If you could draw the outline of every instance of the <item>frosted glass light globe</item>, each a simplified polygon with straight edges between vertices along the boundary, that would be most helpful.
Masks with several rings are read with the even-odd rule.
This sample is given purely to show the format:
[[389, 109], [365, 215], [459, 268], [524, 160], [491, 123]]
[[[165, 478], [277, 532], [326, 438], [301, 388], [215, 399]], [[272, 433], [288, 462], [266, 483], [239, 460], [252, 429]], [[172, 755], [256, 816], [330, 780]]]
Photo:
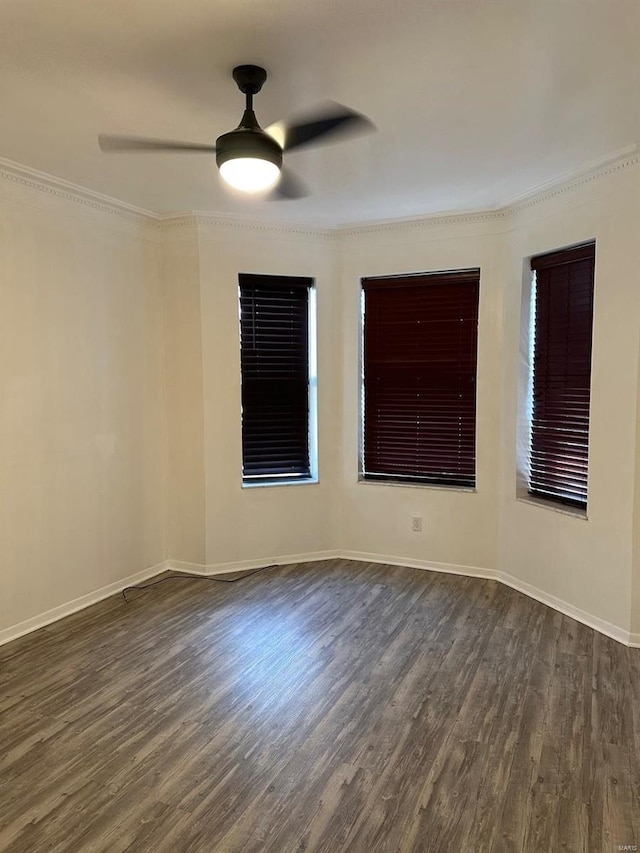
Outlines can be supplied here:
[[241, 157], [228, 160], [220, 165], [219, 169], [222, 177], [229, 185], [243, 192], [254, 193], [265, 190], [273, 186], [279, 178], [280, 170], [277, 165], [264, 159], [248, 157]]

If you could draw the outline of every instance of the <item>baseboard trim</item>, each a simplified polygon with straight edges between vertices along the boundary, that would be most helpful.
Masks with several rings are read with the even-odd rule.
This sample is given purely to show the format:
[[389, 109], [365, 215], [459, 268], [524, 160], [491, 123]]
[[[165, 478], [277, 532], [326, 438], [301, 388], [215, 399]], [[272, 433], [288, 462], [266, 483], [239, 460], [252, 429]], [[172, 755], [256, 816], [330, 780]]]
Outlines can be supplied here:
[[500, 582], [522, 593], [607, 636], [627, 646], [635, 647], [639, 645], [640, 635], [633, 634], [538, 588], [507, 573], [500, 572], [498, 578]]
[[266, 558], [210, 564], [203, 564], [172, 560], [167, 560], [32, 618], [0, 631], [0, 646], [85, 608], [121, 591], [126, 587], [140, 583], [165, 571], [198, 575], [204, 577], [222, 574], [229, 574], [272, 566], [340, 559], [370, 563], [384, 564], [457, 575], [498, 581], [629, 647], [640, 648], [640, 633], [631, 633], [546, 592], [509, 574], [486, 568], [413, 559], [367, 552], [344, 550], [339, 549], [286, 555]]
[[327, 551], [312, 552], [297, 554], [283, 555], [274, 557], [212, 564], [202, 564], [171, 560], [167, 561], [167, 568], [173, 571], [204, 576], [210, 576], [220, 574], [228, 574], [280, 565], [289, 565], [299, 563], [314, 562], [342, 557], [338, 550], [325, 550]]
[[569, 617], [629, 647], [640, 647], [640, 634], [633, 634], [507, 573], [478, 567], [399, 558], [395, 556], [353, 551], [343, 551], [339, 553], [340, 558], [399, 566], [486, 579], [492, 579], [512, 588]]
[[167, 570], [168, 562], [164, 561], [120, 580], [28, 619], [0, 631], [0, 646], [31, 632], [37, 630], [122, 591], [126, 587], [140, 583]]
[[366, 552], [354, 551], [340, 551], [337, 556], [344, 559], [383, 564], [458, 575], [486, 579], [497, 579], [498, 573], [494, 570], [479, 567], [412, 559]]
[[640, 648], [640, 633], [629, 633], [629, 642], [625, 644], [632, 648]]

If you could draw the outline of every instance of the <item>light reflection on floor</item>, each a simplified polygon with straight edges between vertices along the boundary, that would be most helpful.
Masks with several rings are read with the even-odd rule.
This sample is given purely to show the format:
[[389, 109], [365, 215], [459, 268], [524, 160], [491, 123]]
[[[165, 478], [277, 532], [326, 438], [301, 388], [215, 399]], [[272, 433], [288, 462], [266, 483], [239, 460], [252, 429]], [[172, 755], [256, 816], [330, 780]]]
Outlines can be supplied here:
[[327, 687], [321, 674], [327, 659], [315, 631], [306, 618], [291, 610], [285, 614], [276, 607], [270, 611], [262, 605], [249, 606], [245, 603], [233, 616], [233, 630], [218, 647], [218, 653], [223, 659], [226, 650], [233, 659], [238, 692], [251, 707], [253, 718], [268, 710], [270, 715], [277, 711], [282, 724], [290, 723], [296, 715], [296, 697], [302, 690], [305, 694], [305, 703], [312, 701], [314, 694], [321, 695]]

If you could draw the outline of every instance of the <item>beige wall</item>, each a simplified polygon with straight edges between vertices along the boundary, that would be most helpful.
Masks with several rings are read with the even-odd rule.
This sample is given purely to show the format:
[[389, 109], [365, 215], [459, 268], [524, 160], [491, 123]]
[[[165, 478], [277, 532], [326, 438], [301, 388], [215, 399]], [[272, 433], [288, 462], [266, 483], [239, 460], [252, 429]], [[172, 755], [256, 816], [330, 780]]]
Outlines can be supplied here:
[[0, 555], [0, 630], [84, 596], [165, 559], [165, 438], [162, 384], [162, 326], [158, 244], [153, 233], [146, 225], [4, 179], [0, 183]]
[[[636, 411], [635, 471], [635, 481], [633, 515], [633, 566], [631, 608], [631, 632], [635, 634], [635, 642], [640, 646], [640, 355], [639, 353], [637, 374]], [[640, 228], [640, 186], [637, 193], [635, 214], [632, 214], [632, 220], [639, 224], [636, 230], [636, 245]], [[640, 290], [640, 276], [636, 267], [635, 278], [636, 288]]]
[[[502, 314], [501, 299], [504, 218], [488, 217], [474, 220], [386, 226], [343, 234], [340, 243], [341, 346], [344, 360], [342, 442], [344, 448], [340, 482], [342, 507], [339, 543], [346, 551], [487, 570], [497, 569], [498, 551], [497, 529], [498, 461], [499, 382]], [[479, 318], [477, 407], [477, 491], [469, 491], [358, 482], [360, 355], [360, 277], [472, 267], [481, 267]], [[411, 532], [411, 518], [414, 513], [423, 517], [423, 533]]]
[[[2, 389], [0, 453], [1, 628], [35, 616], [169, 558], [188, 567], [263, 564], [280, 558], [339, 553], [482, 573], [501, 578], [616, 635], [640, 631], [640, 375], [640, 283], [635, 272], [640, 220], [640, 168], [637, 163], [609, 170], [506, 211], [349, 229], [334, 233], [303, 227], [241, 223], [202, 216], [145, 224], [12, 183], [3, 183], [0, 332]], [[480, 266], [481, 271], [476, 492], [358, 483], [359, 283], [362, 276]], [[529, 255], [595, 237], [597, 241], [589, 516], [587, 521], [516, 500], [516, 458], [523, 261]], [[318, 310], [319, 484], [242, 489], [239, 377], [238, 272], [312, 276], [316, 279]], [[423, 533], [411, 532], [411, 515], [423, 516]]]
[[[206, 563], [213, 564], [241, 561], [263, 561], [282, 556], [312, 553], [335, 547], [331, 519], [335, 499], [336, 459], [340, 438], [339, 410], [341, 397], [334, 381], [339, 357], [334, 324], [334, 281], [329, 240], [320, 233], [204, 223], [199, 227], [205, 441], [206, 514]], [[308, 276], [316, 279], [318, 320], [318, 402], [320, 483], [292, 486], [242, 488], [240, 369], [238, 297], [238, 272]]]
[[[367, 228], [343, 233], [340, 242], [340, 272], [343, 355], [343, 460], [339, 543], [342, 550], [402, 561], [486, 571], [619, 637], [638, 630], [640, 622], [640, 510], [636, 501], [635, 560], [632, 564], [634, 488], [640, 493], [636, 448], [638, 349], [640, 341], [640, 283], [635, 272], [640, 223], [640, 169], [637, 162], [520, 205], [504, 215], [473, 216]], [[358, 390], [359, 384], [358, 283], [361, 276], [474, 266], [482, 267], [478, 365], [477, 492], [358, 483]], [[524, 259], [530, 255], [596, 237], [597, 247], [590, 450], [590, 492], [588, 520], [516, 500], [517, 404], [523, 390], [518, 380]], [[423, 515], [423, 533], [411, 533], [411, 515]]]
[[206, 564], [205, 533], [205, 495], [203, 381], [201, 322], [199, 245], [197, 227], [168, 226], [162, 230], [162, 268], [166, 404], [166, 413], [168, 440], [167, 554], [176, 560], [199, 564]]
[[640, 342], [640, 288], [635, 267], [640, 224], [638, 218], [639, 177], [637, 167], [615, 171], [595, 182], [582, 184], [571, 191], [523, 208], [513, 216], [508, 276], [505, 285], [505, 352], [517, 353], [523, 259], [539, 252], [595, 238], [596, 254], [590, 431], [588, 521], [515, 500], [515, 449], [517, 386], [517, 359], [505, 359], [503, 367], [503, 445], [500, 514], [501, 570], [605, 623], [631, 631], [631, 576], [632, 518], [634, 492], [638, 353]]
[[632, 526], [632, 564], [631, 595], [631, 633], [635, 635], [635, 642], [640, 646], [640, 370], [638, 376], [636, 430], [635, 453], [635, 481]]

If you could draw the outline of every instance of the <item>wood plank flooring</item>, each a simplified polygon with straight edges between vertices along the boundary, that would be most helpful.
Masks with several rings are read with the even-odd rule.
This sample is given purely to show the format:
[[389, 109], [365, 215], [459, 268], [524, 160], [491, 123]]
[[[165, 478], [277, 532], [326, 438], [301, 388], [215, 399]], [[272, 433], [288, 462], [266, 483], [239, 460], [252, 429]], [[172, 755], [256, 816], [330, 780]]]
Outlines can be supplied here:
[[640, 845], [640, 654], [498, 583], [402, 568], [334, 560], [272, 569], [230, 585], [179, 579], [131, 595], [131, 603], [112, 598], [0, 649], [0, 850], [15, 853], [107, 851], [111, 853], [447, 853], [458, 851], [509, 853], [617, 853], [620, 845]]

